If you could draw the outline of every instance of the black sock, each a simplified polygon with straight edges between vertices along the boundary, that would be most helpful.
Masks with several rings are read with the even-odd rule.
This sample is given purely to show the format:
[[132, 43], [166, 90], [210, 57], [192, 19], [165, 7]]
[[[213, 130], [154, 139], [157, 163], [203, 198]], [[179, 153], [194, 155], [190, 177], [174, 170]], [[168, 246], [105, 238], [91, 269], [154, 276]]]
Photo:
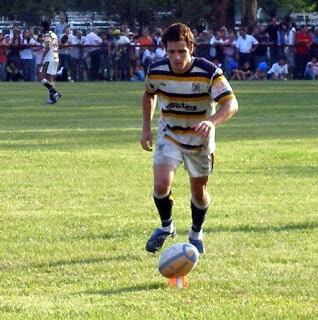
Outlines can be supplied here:
[[50, 94], [52, 94], [56, 93], [56, 91], [52, 85], [48, 82], [47, 82], [43, 84], [45, 85], [44, 86], [48, 89]]
[[197, 208], [193, 203], [191, 200], [192, 223], [192, 228], [191, 226], [192, 231], [196, 232], [200, 232], [203, 224], [204, 223], [206, 214], [208, 210], [208, 207], [204, 209]]
[[172, 214], [173, 200], [171, 196], [171, 192], [170, 191], [169, 195], [163, 198], [159, 199], [154, 196], [154, 201], [156, 205], [158, 212], [160, 216], [162, 227], [166, 227], [170, 225], [172, 222]]

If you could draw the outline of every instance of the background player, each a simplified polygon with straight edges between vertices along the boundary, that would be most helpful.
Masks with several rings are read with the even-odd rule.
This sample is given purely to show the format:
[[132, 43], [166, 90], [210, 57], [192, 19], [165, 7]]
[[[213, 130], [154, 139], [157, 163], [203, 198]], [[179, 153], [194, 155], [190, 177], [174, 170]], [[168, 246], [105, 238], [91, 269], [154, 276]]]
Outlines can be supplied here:
[[[154, 156], [154, 200], [161, 219], [161, 227], [156, 229], [147, 242], [146, 250], [150, 252], [159, 251], [166, 239], [175, 235], [176, 231], [172, 219], [172, 211], [173, 201], [171, 195], [171, 190], [176, 168], [183, 162], [190, 178], [192, 225], [189, 232], [189, 242], [196, 246], [200, 253], [204, 253], [202, 226], [210, 203], [210, 199], [207, 189], [208, 177], [213, 168], [213, 155], [215, 148], [214, 134], [215, 127], [230, 119], [238, 109], [237, 101], [228, 82], [219, 68], [205, 59], [193, 57], [194, 39], [191, 30], [184, 24], [178, 23], [170, 26], [165, 30], [162, 39], [167, 52], [167, 59], [151, 64], [146, 79], [146, 89], [142, 99], [143, 111], [143, 128], [140, 142], [143, 149], [152, 152], [151, 122], [153, 118], [157, 98], [161, 113], [158, 129], [156, 150]], [[220, 106], [216, 112], [215, 108], [216, 102]]]
[[58, 46], [58, 39], [55, 33], [50, 30], [50, 25], [48, 21], [42, 21], [42, 31], [44, 35], [44, 39], [45, 47], [44, 46], [41, 62], [42, 66], [39, 75], [39, 79], [44, 86], [48, 89], [49, 93], [49, 98], [47, 103], [52, 104], [56, 103], [60, 98], [61, 94], [55, 90], [54, 85], [54, 79], [59, 65]]

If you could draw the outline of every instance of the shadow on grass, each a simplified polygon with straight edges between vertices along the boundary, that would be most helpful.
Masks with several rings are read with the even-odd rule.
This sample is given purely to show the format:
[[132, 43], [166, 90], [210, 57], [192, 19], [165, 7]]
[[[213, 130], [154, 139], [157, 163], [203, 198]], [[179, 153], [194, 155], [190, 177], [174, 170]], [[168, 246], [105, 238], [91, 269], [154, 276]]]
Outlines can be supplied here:
[[280, 225], [260, 225], [258, 226], [246, 225], [230, 227], [222, 226], [214, 228], [207, 228], [205, 231], [209, 233], [220, 232], [225, 232], [252, 233], [259, 233], [276, 232], [280, 232], [299, 231], [317, 229], [318, 227], [318, 223], [314, 222], [305, 222], [303, 223], [299, 223], [293, 224], [295, 223]]
[[110, 263], [120, 261], [133, 261], [140, 260], [140, 257], [133, 255], [120, 255], [122, 256], [106, 257], [89, 258], [79, 259], [73, 258], [63, 260], [51, 261], [47, 261], [39, 263], [22, 264], [18, 264], [14, 265], [14, 264], [6, 266], [0, 266], [0, 271], [16, 269], [20, 268], [25, 269], [35, 268], [38, 269], [44, 269], [62, 267], [67, 266], [82, 265], [104, 263]]
[[[261, 225], [257, 226], [249, 225], [229, 226], [225, 226], [211, 227], [204, 228], [204, 232], [208, 234], [218, 233], [222, 232], [241, 233], [258, 233], [277, 232], [275, 233], [284, 232], [301, 231], [317, 229], [318, 227], [318, 223], [314, 222], [306, 222], [302, 223], [295, 223], [280, 225]], [[188, 231], [183, 231], [181, 230], [177, 233], [183, 235], [188, 235]]]
[[155, 290], [164, 288], [166, 286], [162, 283], [158, 282], [153, 282], [151, 283], [146, 283], [133, 286], [124, 287], [108, 289], [100, 290], [89, 290], [84, 292], [84, 294], [93, 295], [102, 295], [106, 296], [113, 295], [119, 295], [125, 293], [134, 293], [138, 292], [143, 291]]

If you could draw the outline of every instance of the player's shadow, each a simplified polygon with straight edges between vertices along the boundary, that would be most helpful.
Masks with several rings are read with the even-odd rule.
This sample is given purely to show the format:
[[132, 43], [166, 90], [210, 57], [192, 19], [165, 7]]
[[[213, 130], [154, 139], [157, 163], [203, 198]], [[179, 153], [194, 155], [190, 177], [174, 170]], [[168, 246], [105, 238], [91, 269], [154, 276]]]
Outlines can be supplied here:
[[110, 263], [118, 261], [123, 261], [138, 260], [139, 258], [138, 256], [130, 255], [120, 255], [122, 256], [104, 257], [97, 257], [78, 259], [79, 258], [74, 258], [62, 260], [49, 261], [37, 263], [21, 264], [4, 266], [0, 266], [0, 272], [8, 269], [12, 270], [12, 268], [34, 268], [39, 269], [56, 268], [65, 266], [80, 265], [92, 264], [105, 263]]
[[294, 223], [279, 225], [245, 225], [230, 227], [223, 226], [212, 228], [208, 228], [207, 227], [206, 232], [212, 232], [210, 233], [218, 232], [222, 232], [245, 233], [258, 233], [277, 232], [275, 233], [290, 231], [297, 231], [317, 229], [318, 227], [318, 223], [312, 222], [304, 222], [302, 223]]
[[119, 295], [125, 293], [134, 293], [144, 291], [155, 290], [164, 288], [166, 286], [162, 283], [158, 282], [151, 282], [153, 283], [148, 283], [140, 284], [133, 286], [124, 287], [108, 289], [100, 290], [90, 290], [83, 292], [84, 294], [91, 295], [104, 295], [102, 296]]
[[[302, 223], [293, 223], [281, 225], [246, 225], [230, 226], [226, 226], [208, 227], [204, 228], [204, 232], [213, 234], [214, 233], [226, 232], [235, 233], [259, 233], [276, 232], [276, 233], [289, 231], [293, 231], [312, 230], [318, 228], [318, 222], [304, 222]], [[179, 234], [186, 235], [188, 234], [188, 231], [184, 231], [180, 230]]]

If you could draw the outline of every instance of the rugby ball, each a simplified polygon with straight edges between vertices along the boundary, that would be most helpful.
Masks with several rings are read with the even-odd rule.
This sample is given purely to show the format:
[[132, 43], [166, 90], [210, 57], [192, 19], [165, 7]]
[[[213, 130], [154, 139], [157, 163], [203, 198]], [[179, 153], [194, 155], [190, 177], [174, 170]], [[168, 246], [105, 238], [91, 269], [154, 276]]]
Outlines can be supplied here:
[[165, 250], [161, 255], [159, 259], [159, 263], [158, 268], [160, 273], [165, 277], [170, 278], [174, 278], [187, 275], [197, 265], [199, 257], [199, 253], [196, 247], [191, 244], [187, 243], [178, 243], [174, 244]]

